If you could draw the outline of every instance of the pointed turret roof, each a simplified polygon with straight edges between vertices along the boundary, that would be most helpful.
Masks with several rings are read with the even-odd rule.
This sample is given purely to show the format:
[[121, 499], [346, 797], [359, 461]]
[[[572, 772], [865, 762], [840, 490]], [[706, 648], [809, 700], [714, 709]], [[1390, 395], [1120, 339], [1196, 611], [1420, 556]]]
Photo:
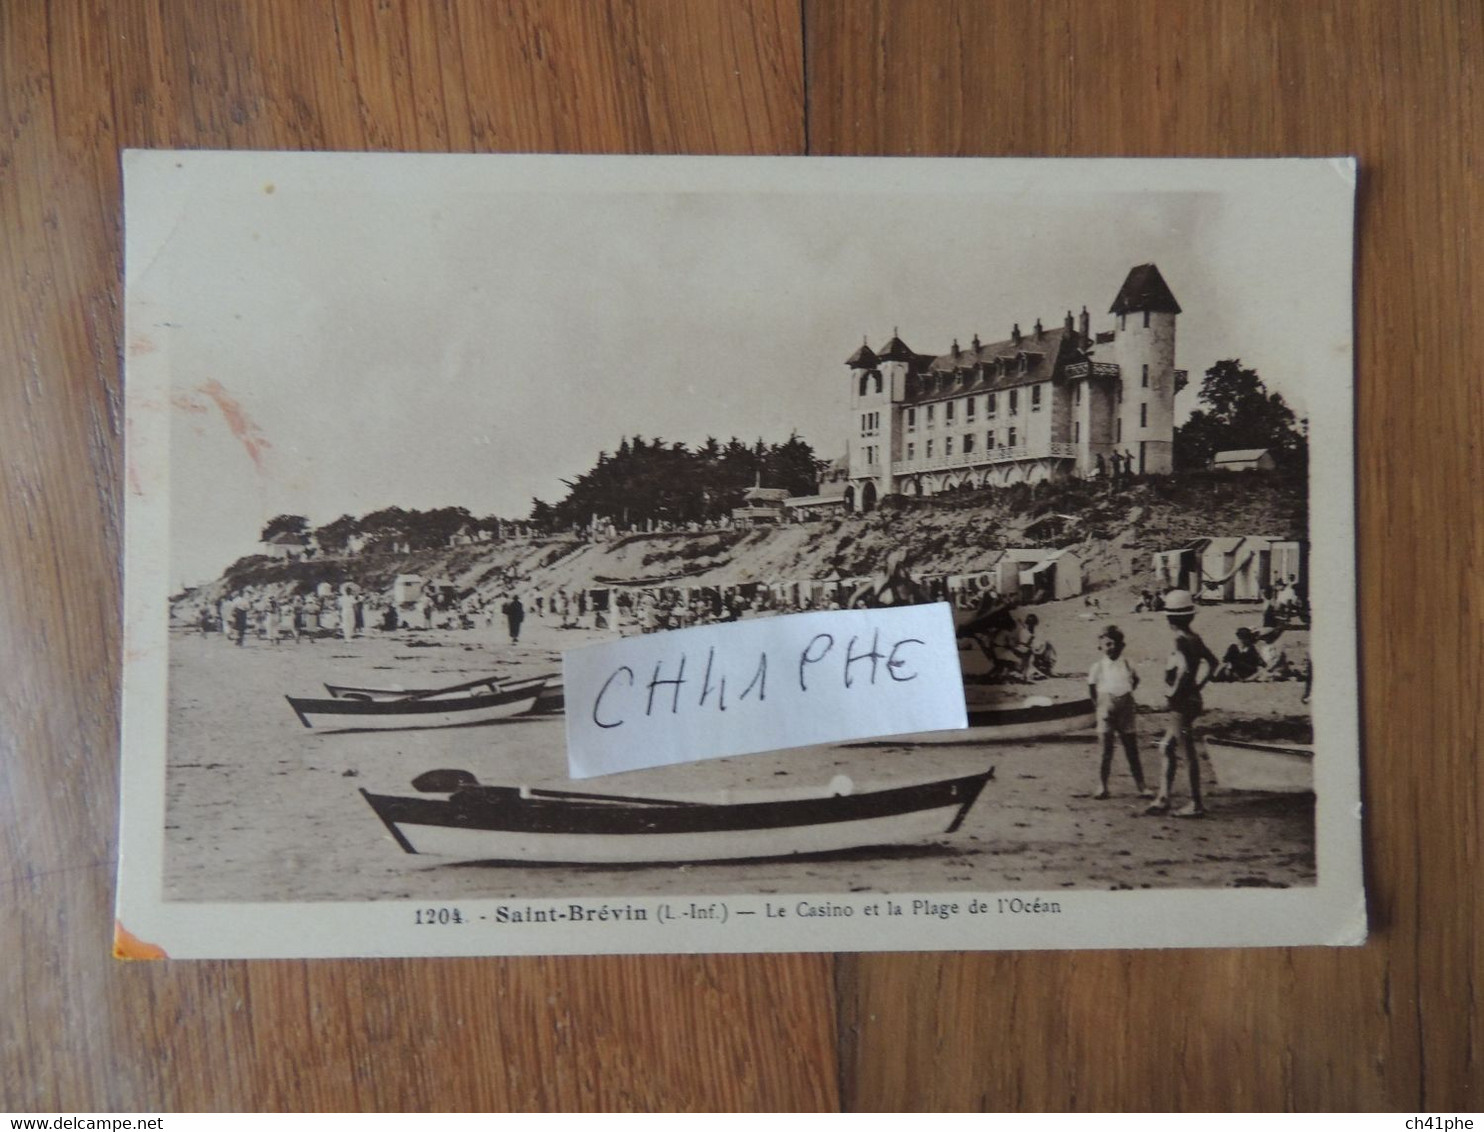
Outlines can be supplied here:
[[872, 369], [878, 361], [876, 354], [872, 352], [864, 339], [862, 345], [848, 358], [845, 364], [854, 369]]
[[1149, 263], [1132, 268], [1110, 309], [1110, 313], [1117, 315], [1140, 311], [1147, 311], [1179, 314], [1182, 310], [1155, 264]]
[[879, 357], [881, 361], [914, 361], [916, 356], [897, 335], [895, 327], [892, 336], [884, 347]]

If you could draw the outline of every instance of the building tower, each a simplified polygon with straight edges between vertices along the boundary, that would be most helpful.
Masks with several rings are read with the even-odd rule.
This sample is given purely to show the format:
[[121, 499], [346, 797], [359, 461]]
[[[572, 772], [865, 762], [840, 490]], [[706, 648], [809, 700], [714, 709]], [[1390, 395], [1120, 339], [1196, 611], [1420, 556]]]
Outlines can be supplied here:
[[1151, 263], [1132, 267], [1109, 312], [1117, 317], [1112, 353], [1120, 372], [1120, 396], [1115, 408], [1114, 450], [1131, 453], [1135, 472], [1151, 474], [1169, 474], [1173, 469], [1176, 319], [1182, 310], [1156, 266]]
[[852, 510], [872, 511], [881, 498], [893, 491], [892, 466], [899, 455], [896, 451], [896, 424], [892, 403], [903, 395], [908, 367], [913, 355], [894, 333], [879, 356], [864, 342], [846, 362], [850, 369], [851, 441], [849, 447], [849, 479], [853, 485], [859, 485], [859, 495], [851, 498]]

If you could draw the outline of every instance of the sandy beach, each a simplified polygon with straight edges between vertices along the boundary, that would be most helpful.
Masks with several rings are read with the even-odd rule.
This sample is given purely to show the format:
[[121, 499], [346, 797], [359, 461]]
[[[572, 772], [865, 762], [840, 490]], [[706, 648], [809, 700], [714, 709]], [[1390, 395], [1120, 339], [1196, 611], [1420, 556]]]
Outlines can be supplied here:
[[[486, 675], [558, 673], [562, 650], [600, 639], [597, 632], [559, 629], [551, 618], [530, 617], [516, 647], [499, 629], [441, 630], [272, 644], [251, 639], [240, 649], [219, 635], [177, 630], [171, 636], [165, 896], [175, 901], [309, 901], [634, 895], [980, 891], [1297, 886], [1315, 883], [1313, 799], [1225, 791], [1206, 768], [1208, 817], [1195, 821], [1146, 815], [1119, 752], [1109, 800], [1096, 800], [1098, 752], [1092, 731], [1045, 740], [996, 743], [954, 732], [788, 750], [610, 776], [575, 786], [615, 794], [733, 799], [825, 784], [843, 773], [861, 790], [977, 772], [993, 765], [996, 774], [958, 832], [930, 844], [809, 859], [685, 866], [535, 867], [461, 864], [402, 852], [357, 789], [407, 795], [411, 778], [435, 766], [467, 769], [485, 783], [570, 789], [560, 715], [527, 716], [481, 726], [374, 733], [333, 733], [302, 727], [283, 695], [322, 696], [322, 683], [434, 686]], [[1141, 673], [1141, 711], [1154, 711], [1169, 637], [1162, 615], [1089, 610], [1080, 599], [1036, 607], [1045, 637], [1058, 647], [1060, 677], [1022, 690], [1063, 700], [1082, 696], [1100, 625], [1115, 621], [1128, 636], [1128, 655]], [[1210, 685], [1202, 731], [1308, 717], [1300, 682]], [[1203, 608], [1195, 625], [1219, 656], [1238, 625], [1255, 623], [1252, 607]], [[1158, 714], [1140, 714], [1140, 743], [1146, 775], [1152, 783], [1160, 773]], [[1306, 631], [1283, 638], [1292, 660], [1307, 654]], [[1183, 768], [1174, 797], [1184, 796]]]

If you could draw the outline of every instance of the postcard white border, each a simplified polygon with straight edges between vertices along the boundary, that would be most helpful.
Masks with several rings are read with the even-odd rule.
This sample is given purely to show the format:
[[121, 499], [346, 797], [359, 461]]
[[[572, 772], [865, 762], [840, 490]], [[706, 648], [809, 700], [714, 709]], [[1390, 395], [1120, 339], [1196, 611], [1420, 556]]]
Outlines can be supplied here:
[[[131, 936], [178, 958], [216, 958], [1265, 946], [1360, 944], [1367, 933], [1362, 870], [1355, 559], [1352, 290], [1338, 292], [1323, 339], [1347, 345], [1314, 353], [1307, 387], [1311, 404], [1327, 407], [1311, 415], [1310, 525], [1313, 623], [1317, 883], [1313, 888], [1102, 892], [1090, 891], [757, 897], [693, 895], [695, 903], [725, 905], [726, 920], [681, 926], [656, 919], [659, 904], [680, 905], [682, 897], [558, 901], [594, 908], [627, 904], [652, 910], [647, 921], [494, 925], [496, 908], [543, 907], [552, 902], [519, 900], [274, 904], [185, 904], [163, 899], [169, 520], [169, 343], [164, 299], [149, 268], [171, 236], [168, 199], [145, 214], [131, 215], [126, 232], [126, 515], [122, 753], [118, 918]], [[1316, 257], [1329, 273], [1353, 274], [1355, 164], [1350, 158], [1247, 160], [792, 158], [374, 155], [127, 151], [123, 159], [126, 197], [137, 192], [189, 194], [192, 169], [220, 163], [270, 183], [286, 166], [331, 190], [352, 188], [363, 176], [413, 175], [423, 162], [437, 163], [446, 184], [487, 192], [495, 171], [504, 189], [624, 192], [775, 191], [849, 193], [1022, 192], [1048, 195], [1093, 183], [1104, 192], [1259, 192], [1310, 218]], [[1059, 912], [962, 913], [951, 919], [911, 915], [867, 917], [865, 904], [926, 899], [965, 906], [975, 899], [1057, 903]], [[458, 905], [464, 925], [416, 926], [416, 909]], [[809, 902], [855, 907], [853, 916], [800, 917], [794, 906]], [[789, 906], [787, 917], [740, 916], [767, 904]], [[185, 177], [155, 175], [179, 160]]]

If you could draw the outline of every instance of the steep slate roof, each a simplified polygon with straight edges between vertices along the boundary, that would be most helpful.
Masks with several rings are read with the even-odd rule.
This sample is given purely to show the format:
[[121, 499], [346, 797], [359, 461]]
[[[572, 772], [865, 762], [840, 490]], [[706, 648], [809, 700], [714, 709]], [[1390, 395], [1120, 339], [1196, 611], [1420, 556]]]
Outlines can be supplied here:
[[895, 333], [884, 346], [879, 358], [883, 361], [912, 361], [919, 356], [908, 348]]
[[878, 363], [877, 355], [870, 350], [864, 340], [862, 344], [848, 359], [845, 364], [851, 368], [860, 369], [871, 369]]
[[1181, 309], [1155, 264], [1150, 263], [1137, 266], [1131, 269], [1110, 310], [1112, 314], [1119, 315], [1137, 311], [1145, 311], [1180, 314]]
[[[908, 398], [909, 402], [928, 401], [940, 396], [948, 397], [1009, 388], [1051, 380], [1065, 365], [1082, 357], [1083, 341], [1079, 333], [1060, 325], [1044, 331], [1039, 339], [1033, 333], [1021, 336], [1019, 346], [1011, 339], [980, 345], [977, 351], [973, 347], [961, 348], [957, 356], [950, 352], [936, 358], [921, 357], [926, 372], [931, 375], [964, 373], [964, 381], [939, 392], [935, 384], [928, 390], [919, 390]], [[1000, 358], [1006, 361], [1005, 373], [994, 373], [994, 362]], [[1019, 358], [1023, 354], [1027, 357], [1027, 370], [1023, 375], [1018, 371]]]

